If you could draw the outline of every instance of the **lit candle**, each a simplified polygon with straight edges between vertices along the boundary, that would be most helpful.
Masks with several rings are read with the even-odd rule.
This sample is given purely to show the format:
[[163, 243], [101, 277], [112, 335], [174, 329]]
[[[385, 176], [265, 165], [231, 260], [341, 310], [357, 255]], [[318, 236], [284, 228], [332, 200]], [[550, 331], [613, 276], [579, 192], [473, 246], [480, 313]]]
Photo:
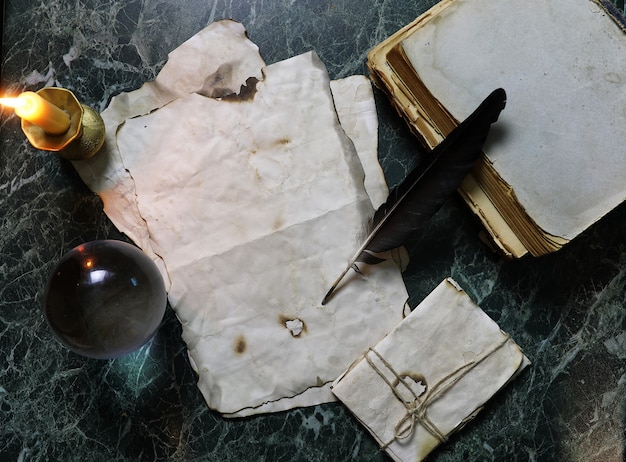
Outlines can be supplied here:
[[46, 100], [36, 93], [32, 92], [25, 92], [14, 98], [0, 98], [0, 104], [14, 108], [17, 115], [27, 121], [42, 128], [47, 134], [54, 135], [60, 135], [66, 133], [70, 126], [70, 118], [68, 113]]

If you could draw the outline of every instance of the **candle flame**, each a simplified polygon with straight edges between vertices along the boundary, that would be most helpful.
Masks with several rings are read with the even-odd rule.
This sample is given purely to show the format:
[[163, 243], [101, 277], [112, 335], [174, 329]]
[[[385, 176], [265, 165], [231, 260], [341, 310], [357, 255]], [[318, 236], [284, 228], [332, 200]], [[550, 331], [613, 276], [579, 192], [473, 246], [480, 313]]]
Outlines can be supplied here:
[[70, 118], [67, 112], [45, 99], [37, 93], [33, 92], [27, 91], [14, 98], [0, 98], [0, 104], [14, 108], [16, 115], [26, 121], [43, 129], [47, 134], [56, 135], [60, 135], [66, 132], [70, 126]]
[[9, 107], [14, 108], [18, 116], [29, 119], [34, 116], [38, 116], [41, 112], [41, 108], [38, 108], [37, 104], [32, 99], [29, 94], [22, 94], [17, 97], [7, 98], [0, 98], [0, 104]]
[[14, 108], [21, 107], [22, 107], [28, 103], [25, 99], [17, 97], [13, 98], [3, 97], [4, 98], [0, 98], [0, 104], [6, 106]]

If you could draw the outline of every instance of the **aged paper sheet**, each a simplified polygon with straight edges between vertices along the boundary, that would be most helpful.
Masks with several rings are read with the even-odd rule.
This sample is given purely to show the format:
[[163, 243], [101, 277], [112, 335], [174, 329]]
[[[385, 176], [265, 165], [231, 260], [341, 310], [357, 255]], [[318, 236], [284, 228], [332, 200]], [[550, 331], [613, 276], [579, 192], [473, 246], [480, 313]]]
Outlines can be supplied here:
[[[103, 114], [108, 132], [105, 149], [94, 160], [75, 164], [85, 182], [103, 197], [106, 211], [116, 225], [156, 260], [169, 284], [169, 300], [182, 324], [190, 359], [199, 376], [198, 385], [210, 407], [231, 417], [281, 410], [334, 400], [329, 384], [370, 344], [380, 339], [401, 320], [406, 291], [398, 267], [391, 261], [371, 269], [363, 275], [353, 274], [326, 307], [319, 304], [331, 280], [358, 247], [373, 211], [386, 195], [386, 185], [376, 158], [376, 114], [369, 82], [362, 75], [330, 83], [325, 67], [313, 52], [265, 67], [238, 23], [217, 23], [190, 40], [194, 52], [175, 50], [167, 64], [169, 75], [194, 74], [164, 83], [159, 80], [131, 93], [117, 96]], [[187, 62], [206, 52], [203, 69], [187, 70]], [[218, 86], [229, 80], [232, 93], [247, 85], [238, 97], [221, 97], [229, 92]]]

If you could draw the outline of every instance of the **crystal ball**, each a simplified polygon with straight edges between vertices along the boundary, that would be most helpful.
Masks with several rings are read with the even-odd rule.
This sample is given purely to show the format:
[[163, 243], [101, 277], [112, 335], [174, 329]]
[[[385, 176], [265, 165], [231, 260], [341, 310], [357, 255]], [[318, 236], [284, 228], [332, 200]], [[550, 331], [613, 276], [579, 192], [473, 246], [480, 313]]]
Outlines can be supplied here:
[[99, 240], [85, 243], [76, 247], [64, 255], [52, 271], [46, 286], [44, 296], [44, 310], [49, 326], [61, 342], [74, 352], [91, 358], [108, 359], [128, 354], [145, 344], [157, 330], [164, 316], [167, 302], [167, 295], [162, 275], [154, 262], [141, 249], [125, 242], [113, 240]]

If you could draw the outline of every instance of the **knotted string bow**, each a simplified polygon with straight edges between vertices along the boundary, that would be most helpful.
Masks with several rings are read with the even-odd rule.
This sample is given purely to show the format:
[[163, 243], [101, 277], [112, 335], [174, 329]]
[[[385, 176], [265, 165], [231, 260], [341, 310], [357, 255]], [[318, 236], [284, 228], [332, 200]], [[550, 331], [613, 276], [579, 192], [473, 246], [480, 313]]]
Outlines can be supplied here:
[[[506, 334], [503, 341], [495, 345], [490, 349], [483, 353], [481, 357], [459, 367], [444, 377], [431, 387], [426, 383], [426, 391], [418, 395], [409, 384], [404, 377], [398, 374], [387, 360], [378, 352], [374, 348], [370, 348], [365, 356], [366, 361], [372, 368], [390, 388], [395, 397], [403, 404], [407, 412], [394, 427], [394, 437], [380, 447], [385, 450], [389, 445], [398, 440], [408, 439], [413, 433], [417, 424], [421, 425], [433, 436], [441, 442], [446, 442], [447, 436], [431, 421], [426, 412], [432, 403], [444, 396], [447, 391], [455, 385], [473, 369], [494, 353], [504, 346], [511, 338]], [[397, 383], [392, 383], [387, 376], [370, 357], [370, 353], [376, 356], [383, 365], [396, 379]], [[398, 388], [400, 384], [411, 394], [411, 400], [402, 396]]]

